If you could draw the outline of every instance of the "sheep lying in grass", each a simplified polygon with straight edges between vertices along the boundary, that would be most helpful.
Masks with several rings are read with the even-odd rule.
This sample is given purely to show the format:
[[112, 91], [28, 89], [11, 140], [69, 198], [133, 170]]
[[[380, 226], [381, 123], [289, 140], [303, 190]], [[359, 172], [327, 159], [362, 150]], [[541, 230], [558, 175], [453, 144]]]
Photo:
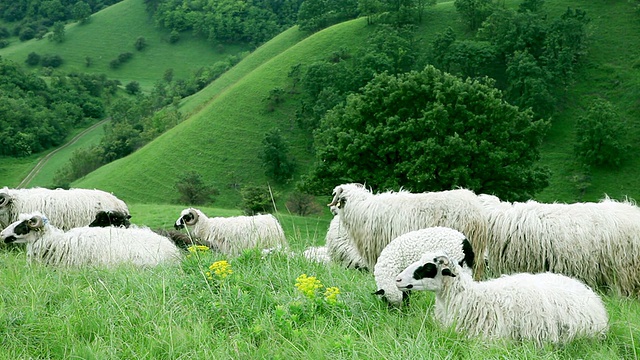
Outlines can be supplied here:
[[127, 213], [119, 211], [110, 211], [100, 210], [96, 215], [94, 219], [88, 226], [91, 227], [106, 227], [110, 226], [119, 227], [123, 227], [128, 228], [131, 224], [130, 219], [131, 215]]
[[167, 238], [159, 235], [147, 228], [132, 227], [128, 228], [118, 227], [83, 227], [70, 229], [66, 232], [53, 226], [43, 214], [37, 212], [30, 214], [21, 214], [18, 221], [11, 224], [0, 233], [0, 239], [6, 243], [27, 243], [27, 254], [29, 261], [37, 261], [48, 265], [72, 267], [89, 266], [110, 266], [127, 263], [139, 266], [152, 266], [164, 263], [171, 263], [179, 261], [181, 257], [180, 250]]
[[396, 276], [408, 266], [421, 258], [423, 253], [439, 250], [444, 250], [450, 255], [452, 260], [457, 262], [471, 273], [475, 257], [472, 247], [465, 235], [456, 230], [444, 227], [431, 227], [410, 232], [402, 235], [391, 241], [382, 251], [374, 268], [374, 275], [378, 289], [374, 294], [381, 295], [390, 305], [400, 306], [403, 300], [408, 299], [408, 291], [402, 292], [396, 287]]
[[116, 211], [128, 214], [128, 207], [124, 202], [112, 194], [100, 190], [80, 189], [72, 189], [68, 190], [60, 189], [51, 190], [45, 188], [13, 189], [5, 188], [0, 189], [0, 227], [5, 227], [18, 220], [19, 214], [40, 211], [50, 216], [53, 225], [63, 230], [67, 230], [72, 228], [86, 226], [94, 220], [97, 213], [101, 211]]
[[[340, 219], [368, 268], [373, 269], [378, 257], [386, 245], [395, 238], [405, 233], [427, 227], [440, 226], [448, 227], [459, 231], [466, 235], [473, 247], [474, 251], [480, 254], [484, 253], [488, 236], [487, 229], [488, 221], [485, 211], [477, 197], [472, 191], [463, 189], [424, 193], [411, 193], [406, 191], [386, 192], [374, 195], [360, 184], [344, 184], [336, 187], [333, 192], [334, 196], [329, 206], [337, 206], [340, 210]], [[481, 279], [485, 262], [475, 261], [474, 276]]]
[[288, 249], [288, 244], [281, 226], [277, 219], [272, 214], [251, 216], [221, 217], [208, 217], [198, 209], [189, 208], [182, 211], [174, 226], [177, 230], [186, 227], [191, 230], [190, 235], [196, 238], [198, 242], [224, 254], [233, 256], [240, 255], [244, 249], [259, 248], [263, 249], [274, 248], [283, 250]]
[[474, 282], [468, 273], [463, 272], [460, 266], [443, 252], [439, 251], [424, 254], [420, 260], [410, 265], [397, 276], [396, 283], [399, 290], [427, 290], [435, 292], [436, 297], [435, 310], [435, 319], [446, 327], [455, 326], [456, 331], [488, 339], [506, 339], [532, 341], [539, 345], [547, 342], [561, 344], [583, 337], [599, 337], [605, 334], [608, 328], [608, 315], [601, 298], [587, 286], [578, 280], [560, 274], [548, 273], [531, 274], [521, 273], [480, 282]]
[[532, 201], [511, 203], [500, 201], [497, 197], [489, 195], [479, 195], [489, 215], [490, 240], [487, 249], [488, 264], [494, 273], [499, 274], [518, 272], [539, 272], [548, 271], [562, 274], [580, 279], [592, 287], [612, 290], [615, 294], [627, 296], [640, 296], [640, 208], [630, 201], [617, 201], [606, 198], [600, 202], [566, 204], [558, 203], [549, 204]]

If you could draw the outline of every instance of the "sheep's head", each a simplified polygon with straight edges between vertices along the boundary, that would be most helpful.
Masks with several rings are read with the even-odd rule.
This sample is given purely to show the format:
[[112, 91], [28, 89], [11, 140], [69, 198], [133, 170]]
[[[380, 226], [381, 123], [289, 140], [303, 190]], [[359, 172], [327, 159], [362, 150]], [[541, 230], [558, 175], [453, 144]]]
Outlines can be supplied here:
[[186, 226], [192, 226], [196, 224], [198, 220], [199, 216], [198, 212], [194, 208], [190, 208], [182, 211], [180, 216], [174, 225], [175, 229], [178, 230], [183, 228]]
[[93, 221], [87, 226], [92, 227], [107, 227], [111, 226], [116, 227], [123, 227], [128, 228], [131, 224], [130, 220], [131, 216], [130, 214], [120, 211], [116, 211], [104, 210], [98, 212], [95, 217]]
[[401, 291], [416, 290], [423, 290], [436, 291], [441, 289], [443, 277], [456, 277], [458, 274], [458, 270], [450, 260], [447, 255], [441, 252], [431, 252], [423, 255], [421, 259], [411, 264], [396, 277], [396, 285]]
[[32, 214], [22, 214], [19, 216], [19, 220], [11, 224], [0, 232], [0, 240], [4, 241], [4, 243], [26, 243], [35, 241], [37, 235], [44, 227], [48, 222], [47, 218], [42, 214], [37, 212]]
[[333, 198], [331, 202], [327, 206], [331, 207], [333, 213], [334, 209], [341, 209], [345, 204], [347, 200], [348, 195], [351, 190], [363, 190], [366, 192], [368, 192], [363, 184], [355, 183], [347, 184], [340, 185], [335, 187], [333, 191]]

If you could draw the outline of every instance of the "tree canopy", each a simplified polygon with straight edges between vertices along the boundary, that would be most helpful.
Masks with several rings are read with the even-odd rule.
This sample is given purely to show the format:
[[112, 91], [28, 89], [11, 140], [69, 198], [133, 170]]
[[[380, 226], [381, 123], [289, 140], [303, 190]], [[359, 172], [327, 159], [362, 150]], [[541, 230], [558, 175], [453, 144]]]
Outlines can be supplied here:
[[314, 138], [319, 162], [305, 182], [307, 189], [325, 193], [338, 183], [361, 182], [380, 190], [404, 188], [414, 192], [444, 190], [459, 187], [469, 188], [479, 193], [491, 193], [507, 200], [521, 200], [530, 198], [547, 185], [548, 172], [537, 164], [539, 157], [538, 147], [548, 127], [548, 121], [535, 120], [530, 110], [521, 110], [503, 100], [501, 92], [489, 85], [476, 80], [464, 80], [440, 71], [429, 65], [422, 70], [395, 75], [379, 74], [357, 94], [350, 95], [344, 103], [335, 107], [323, 118]]

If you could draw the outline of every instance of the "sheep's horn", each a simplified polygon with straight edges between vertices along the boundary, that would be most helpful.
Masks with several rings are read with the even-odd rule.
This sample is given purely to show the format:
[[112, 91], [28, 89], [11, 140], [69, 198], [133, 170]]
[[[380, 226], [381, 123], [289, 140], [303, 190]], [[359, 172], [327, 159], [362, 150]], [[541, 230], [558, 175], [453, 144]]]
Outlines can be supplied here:
[[194, 225], [198, 220], [199, 215], [198, 214], [195, 210], [191, 209], [190, 211], [189, 209], [189, 213], [192, 217], [192, 219], [188, 221], [185, 221], [185, 224], [190, 225]]
[[342, 193], [343, 190], [342, 187], [339, 187], [334, 190], [334, 196], [331, 202], [326, 206], [335, 206], [338, 202], [339, 197]]
[[41, 216], [33, 216], [32, 218], [28, 220], [27, 224], [30, 228], [34, 229], [38, 229], [44, 226], [44, 222]]
[[10, 204], [11, 200], [11, 198], [9, 194], [5, 194], [3, 193], [1, 194], [0, 195], [0, 207], [4, 207]]

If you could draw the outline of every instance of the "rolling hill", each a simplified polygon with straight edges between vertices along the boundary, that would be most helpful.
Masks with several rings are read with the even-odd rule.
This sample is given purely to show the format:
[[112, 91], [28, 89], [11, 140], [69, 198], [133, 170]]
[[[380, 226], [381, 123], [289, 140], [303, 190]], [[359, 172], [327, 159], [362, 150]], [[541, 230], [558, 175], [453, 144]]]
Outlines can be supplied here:
[[[182, 101], [181, 111], [192, 115], [185, 121], [133, 154], [101, 168], [74, 183], [78, 187], [94, 187], [112, 191], [127, 201], [137, 203], [172, 203], [177, 197], [173, 185], [184, 171], [196, 170], [221, 191], [214, 206], [236, 208], [240, 200], [238, 185], [267, 183], [258, 158], [263, 134], [275, 126], [282, 130], [299, 165], [297, 177], [306, 171], [312, 158], [308, 151], [307, 135], [300, 131], [294, 122], [295, 100], [289, 99], [272, 113], [266, 110], [264, 99], [271, 89], [289, 87], [288, 71], [295, 63], [307, 64], [325, 57], [342, 47], [355, 50], [373, 29], [362, 18], [333, 26], [306, 38], [295, 27], [284, 32], [256, 50], [228, 72], [198, 93]], [[638, 173], [638, 127], [640, 123], [639, 85], [640, 40], [632, 35], [640, 32], [639, 16], [627, 1], [603, 4], [564, 0], [545, 5], [549, 12], [557, 16], [569, 7], [585, 9], [590, 18], [589, 29], [590, 39], [589, 52], [572, 85], [566, 89], [560, 110], [552, 121], [552, 127], [542, 148], [542, 164], [552, 169], [551, 185], [536, 197], [542, 201], [561, 201], [596, 200], [607, 194], [615, 198], [640, 198], [640, 177]], [[633, 146], [629, 157], [620, 169], [592, 169], [590, 178], [582, 179], [588, 183], [585, 193], [580, 193], [574, 180], [583, 172], [573, 156], [576, 119], [581, 115], [595, 96], [604, 97], [615, 105], [628, 129], [625, 141]], [[419, 36], [420, 43], [427, 47], [437, 33], [451, 26], [462, 34], [462, 28], [451, 1], [439, 3], [428, 11]], [[285, 194], [292, 189], [293, 183], [274, 187]], [[520, 1], [506, 1], [509, 6], [516, 6]]]

